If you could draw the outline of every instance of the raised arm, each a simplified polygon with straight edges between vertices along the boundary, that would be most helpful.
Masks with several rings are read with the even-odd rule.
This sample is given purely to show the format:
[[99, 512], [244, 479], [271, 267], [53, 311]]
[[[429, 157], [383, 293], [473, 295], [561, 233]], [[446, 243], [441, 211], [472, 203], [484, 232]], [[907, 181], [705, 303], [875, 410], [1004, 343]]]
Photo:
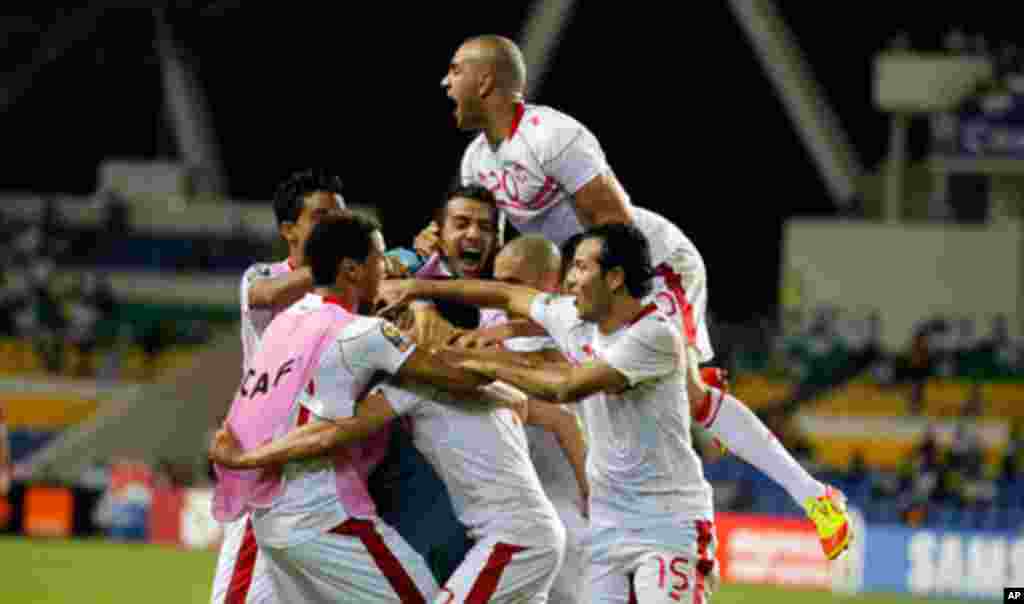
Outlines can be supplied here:
[[388, 400], [380, 392], [375, 392], [359, 403], [355, 417], [332, 420], [318, 420], [292, 430], [284, 436], [250, 451], [243, 451], [237, 438], [227, 426], [221, 428], [214, 436], [207, 454], [211, 460], [225, 467], [239, 469], [252, 469], [283, 464], [292, 461], [322, 456], [339, 447], [343, 447], [365, 439], [385, 425], [395, 414]]
[[282, 308], [290, 305], [312, 290], [313, 286], [312, 270], [308, 267], [301, 267], [287, 273], [278, 276], [254, 280], [248, 287], [248, 303], [251, 308]]
[[388, 280], [381, 283], [380, 299], [390, 306], [406, 303], [415, 299], [428, 299], [433, 298], [451, 300], [483, 307], [503, 309], [513, 314], [528, 316], [533, 298], [543, 292], [522, 286], [483, 280]]
[[477, 373], [488, 378], [507, 382], [521, 389], [529, 395], [542, 400], [560, 403], [573, 403], [599, 392], [619, 393], [628, 387], [628, 379], [616, 369], [601, 361], [591, 361], [567, 369], [561, 365], [546, 364], [540, 367], [526, 367], [503, 360], [482, 357], [474, 359], [466, 359], [459, 363], [460, 367]]

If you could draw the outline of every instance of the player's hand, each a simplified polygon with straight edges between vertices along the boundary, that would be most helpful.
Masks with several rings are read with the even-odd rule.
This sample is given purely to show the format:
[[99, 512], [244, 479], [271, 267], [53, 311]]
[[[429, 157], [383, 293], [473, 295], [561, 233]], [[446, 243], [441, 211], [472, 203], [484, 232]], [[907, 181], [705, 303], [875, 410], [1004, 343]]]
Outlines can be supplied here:
[[396, 279], [407, 278], [409, 275], [408, 267], [398, 258], [394, 256], [385, 256], [386, 266], [386, 278], [391, 279]]
[[392, 313], [398, 308], [406, 305], [412, 301], [412, 289], [414, 285], [414, 280], [408, 279], [388, 279], [381, 282], [374, 307], [378, 316]]
[[417, 235], [414, 241], [414, 250], [423, 258], [428, 258], [440, 250], [440, 229], [437, 222], [433, 221]]
[[462, 334], [451, 343], [452, 346], [468, 349], [476, 349], [493, 348], [499, 346], [503, 340], [507, 337], [505, 334], [506, 330], [501, 325], [496, 327], [480, 329], [466, 332]]
[[224, 424], [214, 435], [208, 450], [208, 455], [210, 460], [222, 466], [229, 468], [239, 469], [244, 467], [241, 463], [241, 458], [244, 452], [240, 442], [227, 424]]

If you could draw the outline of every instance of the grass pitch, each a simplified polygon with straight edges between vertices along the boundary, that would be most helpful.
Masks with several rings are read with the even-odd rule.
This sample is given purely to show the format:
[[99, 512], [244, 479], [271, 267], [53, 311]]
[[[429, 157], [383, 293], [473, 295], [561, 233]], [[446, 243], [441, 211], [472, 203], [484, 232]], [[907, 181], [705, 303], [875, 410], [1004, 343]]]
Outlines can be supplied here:
[[[140, 601], [146, 604], [197, 604], [209, 602], [216, 552], [183, 551], [163, 546], [90, 540], [32, 540], [20, 538], [0, 538], [0, 602], [7, 604], [117, 604]], [[953, 604], [954, 600], [923, 600], [901, 595], [875, 594], [852, 597], [843, 597], [822, 592], [785, 590], [771, 587], [726, 585], [711, 597], [712, 604]]]

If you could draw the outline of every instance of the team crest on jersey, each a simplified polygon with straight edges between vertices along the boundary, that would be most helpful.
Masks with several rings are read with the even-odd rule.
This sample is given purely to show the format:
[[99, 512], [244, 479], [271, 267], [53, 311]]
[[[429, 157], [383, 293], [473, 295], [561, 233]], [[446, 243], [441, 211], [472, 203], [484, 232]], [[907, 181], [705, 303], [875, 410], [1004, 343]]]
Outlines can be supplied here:
[[383, 336], [402, 353], [410, 349], [411, 343], [394, 325], [389, 322], [381, 322], [381, 331]]

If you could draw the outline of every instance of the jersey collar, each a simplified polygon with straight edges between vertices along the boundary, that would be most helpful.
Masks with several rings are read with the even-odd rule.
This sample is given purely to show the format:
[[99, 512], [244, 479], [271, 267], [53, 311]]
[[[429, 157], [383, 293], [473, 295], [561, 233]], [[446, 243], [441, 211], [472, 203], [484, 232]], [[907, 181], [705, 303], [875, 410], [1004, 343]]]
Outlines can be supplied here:
[[515, 108], [515, 114], [511, 126], [508, 138], [506, 140], [512, 139], [515, 135], [521, 122], [523, 116], [525, 112], [525, 104], [521, 102], [517, 102]]
[[333, 295], [327, 295], [322, 297], [324, 304], [334, 304], [339, 306], [348, 312], [353, 313], [354, 311], [351, 307], [338, 297]]
[[641, 309], [639, 313], [626, 325], [631, 326], [635, 324], [641, 320], [648, 315], [654, 312], [658, 309], [657, 305], [653, 303], [649, 303]]

